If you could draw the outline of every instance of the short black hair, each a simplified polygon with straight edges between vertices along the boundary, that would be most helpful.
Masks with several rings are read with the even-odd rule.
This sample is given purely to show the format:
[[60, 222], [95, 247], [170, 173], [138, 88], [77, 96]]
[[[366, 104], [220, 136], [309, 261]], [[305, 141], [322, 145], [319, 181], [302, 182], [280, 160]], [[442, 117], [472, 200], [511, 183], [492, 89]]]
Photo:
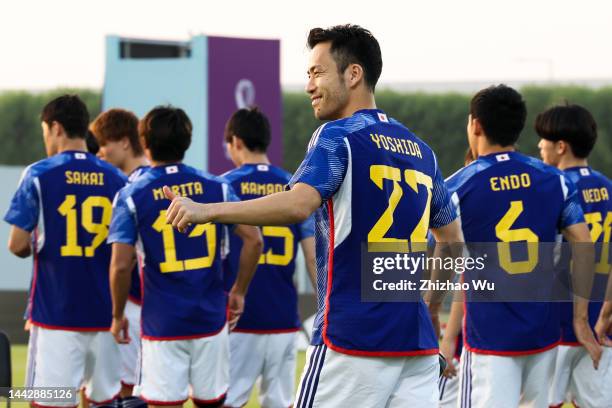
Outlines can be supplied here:
[[99, 151], [100, 148], [98, 143], [93, 133], [89, 130], [88, 130], [86, 134], [86, 138], [85, 139], [87, 147], [87, 151], [92, 154], [96, 155]]
[[89, 121], [89, 114], [86, 106], [79, 96], [74, 94], [65, 94], [54, 99], [45, 105], [41, 113], [41, 120], [50, 126], [54, 121], [62, 125], [66, 134], [70, 138], [85, 138], [87, 132]]
[[535, 122], [535, 129], [537, 133], [541, 138], [555, 142], [562, 140], [568, 143], [574, 155], [579, 158], [587, 158], [594, 147], [597, 137], [597, 125], [595, 120], [589, 111], [585, 108], [579, 105], [565, 103], [565, 105], [561, 105], [555, 106], [537, 115]]
[[503, 84], [500, 84], [480, 90], [472, 99], [470, 103], [470, 113], [472, 117], [478, 119], [489, 141], [493, 144], [499, 145], [503, 147], [513, 145], [519, 138], [520, 134], [524, 127], [527, 115], [527, 111], [525, 103], [519, 92]]
[[188, 116], [182, 109], [171, 106], [158, 106], [149, 112], [139, 123], [139, 135], [144, 141], [144, 145], [149, 149], [153, 160], [163, 162], [172, 162], [181, 161], [184, 157], [185, 152], [190, 146], [192, 134], [192, 124]]
[[331, 52], [334, 59], [338, 66], [340, 74], [344, 72], [349, 64], [358, 64], [363, 68], [364, 72], [365, 81], [367, 85], [373, 92], [381, 74], [383, 65], [380, 47], [378, 42], [369, 30], [363, 28], [358, 25], [347, 24], [334, 26], [326, 29], [320, 28], [314, 28], [310, 30], [308, 37], [307, 44], [310, 49], [314, 48], [317, 44], [325, 42], [331, 42]]
[[259, 152], [265, 153], [270, 143], [270, 125], [267, 117], [256, 107], [239, 109], [232, 115], [226, 124], [224, 138], [227, 143], [231, 143], [232, 139], [234, 135], [242, 140], [249, 150]]

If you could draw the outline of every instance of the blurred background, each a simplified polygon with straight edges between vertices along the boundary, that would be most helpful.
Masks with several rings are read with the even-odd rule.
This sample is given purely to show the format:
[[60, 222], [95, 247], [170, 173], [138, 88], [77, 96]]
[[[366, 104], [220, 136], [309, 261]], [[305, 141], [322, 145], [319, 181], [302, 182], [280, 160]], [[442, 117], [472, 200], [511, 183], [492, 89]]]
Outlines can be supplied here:
[[[348, 23], [359, 24], [371, 30], [381, 44], [384, 66], [376, 93], [378, 106], [410, 128], [435, 150], [445, 177], [462, 166], [466, 142], [465, 130], [470, 98], [478, 89], [503, 82], [520, 90], [527, 102], [529, 117], [518, 148], [537, 157], [537, 139], [532, 125], [537, 114], [552, 105], [566, 101], [586, 106], [597, 119], [599, 138], [589, 164], [611, 178], [612, 174], [612, 5], [605, 1], [531, 1], [497, 2], [488, 0], [419, 2], [411, 1], [292, 2], [271, 0], [216, 2], [177, 0], [170, 2], [135, 0], [80, 1], [58, 0], [51, 2], [23, 0], [3, 3], [0, 15], [0, 148], [0, 209], [4, 214], [24, 166], [44, 157], [39, 115], [44, 103], [64, 92], [78, 93], [87, 103], [92, 119], [103, 109], [116, 106], [131, 109], [140, 116], [158, 103], [173, 103], [186, 109], [196, 124], [187, 162], [217, 173], [231, 168], [222, 151], [222, 125], [232, 112], [245, 103], [260, 105], [273, 121], [273, 161], [293, 172], [299, 165], [312, 132], [319, 126], [304, 90], [308, 52], [305, 41], [310, 28]], [[30, 277], [31, 259], [20, 260], [0, 248], [0, 326], [17, 343], [26, 341], [22, 319]], [[309, 285], [301, 272], [299, 285], [303, 298], [303, 318], [312, 310]], [[0, 225], [0, 236], [8, 236], [8, 226]], [[215, 85], [227, 81], [227, 89]]]

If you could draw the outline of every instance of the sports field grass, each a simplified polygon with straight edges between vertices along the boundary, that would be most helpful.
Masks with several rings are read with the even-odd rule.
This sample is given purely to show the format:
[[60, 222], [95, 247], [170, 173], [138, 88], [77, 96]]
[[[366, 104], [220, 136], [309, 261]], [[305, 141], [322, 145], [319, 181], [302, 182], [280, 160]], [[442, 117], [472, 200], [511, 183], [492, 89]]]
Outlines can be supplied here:
[[[14, 345], [11, 350], [12, 359], [13, 385], [16, 386], [23, 386], [24, 382], [26, 363], [26, 356], [27, 346], [23, 345]], [[298, 352], [297, 362], [296, 389], [305, 361], [305, 352]], [[260, 407], [257, 398], [258, 396], [257, 389], [255, 388], [247, 405], [245, 406], [248, 408], [256, 408]], [[11, 407], [18, 408], [29, 408], [29, 405], [25, 403], [13, 403]], [[193, 408], [192, 402], [190, 400], [185, 404], [185, 408]], [[570, 404], [566, 404], [561, 408], [570, 408], [574, 406]]]
[[[13, 376], [12, 377], [14, 387], [23, 387], [26, 367], [27, 345], [14, 345], [11, 349], [12, 369]], [[297, 388], [297, 384], [305, 362], [305, 352], [299, 352], [297, 358], [297, 363], [296, 367], [297, 371], [296, 380], [296, 390]], [[258, 400], [258, 395], [256, 386], [246, 407], [249, 408], [255, 408], [260, 407]], [[30, 404], [24, 403], [13, 403], [11, 407], [18, 408], [28, 408]], [[193, 406], [190, 400], [185, 404], [185, 408], [192, 408]]]

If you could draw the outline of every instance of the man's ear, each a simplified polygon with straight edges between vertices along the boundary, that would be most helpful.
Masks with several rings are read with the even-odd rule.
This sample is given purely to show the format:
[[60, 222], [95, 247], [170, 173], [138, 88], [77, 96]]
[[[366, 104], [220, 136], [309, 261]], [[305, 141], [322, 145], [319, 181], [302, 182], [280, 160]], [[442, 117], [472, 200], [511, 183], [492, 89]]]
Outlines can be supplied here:
[[235, 135], [232, 135], [232, 142], [234, 149], [240, 150], [244, 149], [245, 146], [243, 140]]
[[121, 145], [124, 150], [128, 150], [130, 147], [130, 142], [128, 137], [126, 136], [125, 136], [119, 141], [121, 141]]
[[347, 68], [345, 72], [345, 77], [348, 81], [349, 87], [354, 88], [360, 84], [361, 82], [365, 80], [364, 75], [364, 71], [362, 66], [358, 64], [350, 64]]
[[560, 140], [556, 142], [556, 147], [555, 145], [556, 151], [556, 152], [558, 155], [562, 155], [568, 152], [569, 146], [565, 141], [561, 140]]
[[49, 132], [51, 136], [56, 137], [63, 135], [67, 136], [67, 135], [64, 128], [62, 124], [57, 121], [52, 121], [50, 126], [49, 127]]
[[482, 126], [481, 123], [478, 118], [473, 118], [471, 119], [472, 121], [473, 131], [474, 135], [479, 136], [480, 136], [484, 135], [484, 131]]

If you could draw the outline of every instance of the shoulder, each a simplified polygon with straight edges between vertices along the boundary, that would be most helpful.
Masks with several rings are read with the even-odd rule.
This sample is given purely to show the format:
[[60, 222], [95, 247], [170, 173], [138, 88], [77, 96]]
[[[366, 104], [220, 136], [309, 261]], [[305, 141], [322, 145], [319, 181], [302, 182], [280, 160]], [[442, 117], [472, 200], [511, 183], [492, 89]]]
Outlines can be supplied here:
[[610, 179], [600, 172], [593, 169], [591, 169], [593, 175], [600, 180], [601, 180], [602, 184], [603, 184], [609, 188], [611, 188], [612, 186], [612, 182]]
[[222, 174], [219, 177], [227, 182], [231, 183], [244, 177], [248, 175], [252, 172], [252, 168], [248, 166], [241, 166], [241, 167], [233, 169]]
[[184, 165], [183, 171], [187, 173], [191, 174], [204, 180], [210, 183], [225, 184], [230, 184], [228, 178], [223, 175], [219, 176], [214, 175], [206, 171], [195, 168], [188, 165]]
[[534, 157], [528, 156], [521, 153], [516, 153], [515, 158], [519, 161], [525, 164], [542, 173], [547, 174], [553, 176], [561, 177], [565, 177], [567, 174], [555, 167], [545, 163], [541, 160]]
[[153, 181], [157, 178], [155, 173], [149, 168], [142, 173], [132, 182], [126, 185], [119, 190], [119, 197], [126, 198], [135, 194], [139, 191], [143, 189]]
[[456, 191], [464, 185], [468, 183], [478, 174], [492, 166], [492, 163], [481, 159], [477, 159], [468, 165], [458, 170], [447, 178], [445, 181], [448, 189], [452, 191]]

